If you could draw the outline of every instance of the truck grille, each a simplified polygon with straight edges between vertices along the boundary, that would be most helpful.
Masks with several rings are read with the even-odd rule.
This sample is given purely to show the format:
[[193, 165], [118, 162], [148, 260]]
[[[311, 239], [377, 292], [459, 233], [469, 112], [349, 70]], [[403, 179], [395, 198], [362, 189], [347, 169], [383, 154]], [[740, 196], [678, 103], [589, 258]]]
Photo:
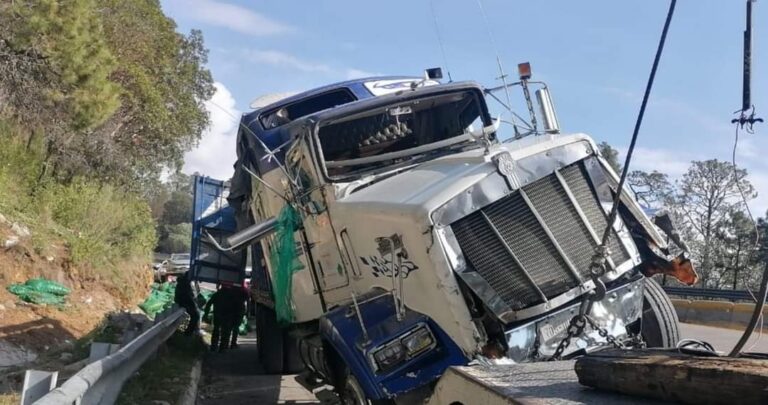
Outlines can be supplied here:
[[[478, 272], [510, 308], [518, 310], [542, 303], [547, 299], [560, 295], [589, 279], [589, 266], [597, 244], [596, 240], [606, 227], [607, 218], [594, 192], [582, 161], [559, 170], [560, 179], [555, 173], [529, 184], [507, 196], [453, 223], [451, 227], [469, 265]], [[618, 266], [631, 258], [614, 232], [609, 244], [612, 261]], [[578, 205], [584, 218], [579, 213], [572, 200]], [[567, 184], [570, 196], [562, 185]], [[592, 231], [586, 225], [584, 219], [590, 224]]]

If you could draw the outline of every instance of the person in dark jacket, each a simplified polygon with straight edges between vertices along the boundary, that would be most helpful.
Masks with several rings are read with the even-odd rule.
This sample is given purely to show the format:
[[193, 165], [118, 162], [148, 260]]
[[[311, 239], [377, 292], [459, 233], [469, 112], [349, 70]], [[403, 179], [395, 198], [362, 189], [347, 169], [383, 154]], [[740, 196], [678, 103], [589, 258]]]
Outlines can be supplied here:
[[242, 322], [247, 312], [247, 301], [250, 299], [247, 287], [243, 286], [235, 286], [234, 289], [238, 291], [233, 292], [233, 304], [238, 309], [234, 321], [234, 328], [232, 332], [230, 348], [234, 349], [238, 347], [237, 342], [239, 331], [239, 326]]
[[[244, 293], [242, 287], [231, 285], [225, 285], [211, 296], [204, 309], [204, 317], [207, 317], [213, 307], [213, 327], [210, 350], [215, 351], [222, 352], [231, 347], [236, 347], [236, 328], [244, 313], [243, 307], [245, 302]], [[234, 342], [234, 346], [231, 346], [232, 342]]]
[[177, 278], [177, 284], [175, 290], [174, 300], [176, 304], [185, 309], [190, 316], [190, 320], [185, 331], [185, 335], [191, 335], [197, 333], [199, 329], [200, 316], [200, 312], [195, 302], [195, 298], [188, 271]]

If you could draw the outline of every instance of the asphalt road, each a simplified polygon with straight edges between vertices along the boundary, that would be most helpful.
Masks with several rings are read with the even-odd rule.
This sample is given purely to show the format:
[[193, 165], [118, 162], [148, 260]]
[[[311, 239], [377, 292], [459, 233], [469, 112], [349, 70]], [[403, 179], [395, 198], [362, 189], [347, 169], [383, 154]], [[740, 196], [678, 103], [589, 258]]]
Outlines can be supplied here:
[[[718, 328], [714, 327], [689, 324], [681, 324], [681, 337], [697, 339], [705, 341], [713, 345], [717, 351], [727, 353], [730, 351], [742, 336], [743, 331]], [[753, 335], [744, 347], [743, 351], [768, 353], [768, 326], [761, 335], [757, 329]]]
[[[315, 404], [319, 403], [311, 393], [305, 390], [294, 380], [294, 376], [265, 375], [262, 368], [256, 360], [256, 339], [246, 337], [240, 340], [240, 348], [224, 353], [210, 353], [206, 355], [197, 403], [199, 405], [282, 404]], [[741, 331], [689, 324], [682, 324], [682, 337], [703, 340], [713, 345], [719, 351], [728, 353], [741, 336]], [[768, 336], [760, 336], [757, 332], [745, 347], [746, 351], [761, 352], [768, 352]]]

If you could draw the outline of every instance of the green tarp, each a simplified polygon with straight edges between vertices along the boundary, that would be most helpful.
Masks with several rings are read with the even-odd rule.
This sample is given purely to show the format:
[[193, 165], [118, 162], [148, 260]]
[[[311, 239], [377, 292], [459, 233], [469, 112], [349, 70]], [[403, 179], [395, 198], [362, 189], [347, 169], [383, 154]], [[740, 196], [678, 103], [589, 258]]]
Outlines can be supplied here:
[[277, 219], [275, 239], [270, 252], [270, 260], [275, 276], [273, 288], [276, 313], [278, 322], [283, 325], [291, 323], [294, 318], [292, 303], [292, 279], [295, 272], [302, 269], [303, 265], [299, 260], [297, 255], [294, 234], [301, 224], [301, 219], [296, 209], [289, 204], [282, 209]]

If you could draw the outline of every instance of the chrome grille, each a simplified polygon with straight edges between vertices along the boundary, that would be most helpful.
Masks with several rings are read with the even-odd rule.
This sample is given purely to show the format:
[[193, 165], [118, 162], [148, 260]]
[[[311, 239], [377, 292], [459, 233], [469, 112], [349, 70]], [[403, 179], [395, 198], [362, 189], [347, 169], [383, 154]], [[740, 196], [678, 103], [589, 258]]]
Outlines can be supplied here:
[[[561, 173], [582, 210], [585, 214], [593, 229], [597, 231], [599, 237], [602, 237], [602, 233], [607, 225], [607, 216], [604, 211], [600, 206], [592, 187], [589, 182], [586, 171], [583, 163], [579, 163], [567, 167], [561, 170]], [[617, 265], [630, 259], [629, 254], [619, 240], [615, 231], [609, 240], [608, 246], [611, 253], [611, 257]]]
[[[507, 196], [451, 224], [454, 235], [470, 267], [476, 271], [511, 309], [518, 310], [542, 303], [574, 288], [589, 278], [589, 266], [597, 244], [598, 234], [603, 232], [607, 219], [593, 191], [582, 162], [561, 169], [559, 179], [555, 173], [527, 185]], [[612, 260], [619, 265], [630, 257], [614, 233], [610, 244]], [[570, 197], [577, 203], [590, 227], [585, 222]], [[566, 191], [563, 181], [571, 193], [571, 197]]]

